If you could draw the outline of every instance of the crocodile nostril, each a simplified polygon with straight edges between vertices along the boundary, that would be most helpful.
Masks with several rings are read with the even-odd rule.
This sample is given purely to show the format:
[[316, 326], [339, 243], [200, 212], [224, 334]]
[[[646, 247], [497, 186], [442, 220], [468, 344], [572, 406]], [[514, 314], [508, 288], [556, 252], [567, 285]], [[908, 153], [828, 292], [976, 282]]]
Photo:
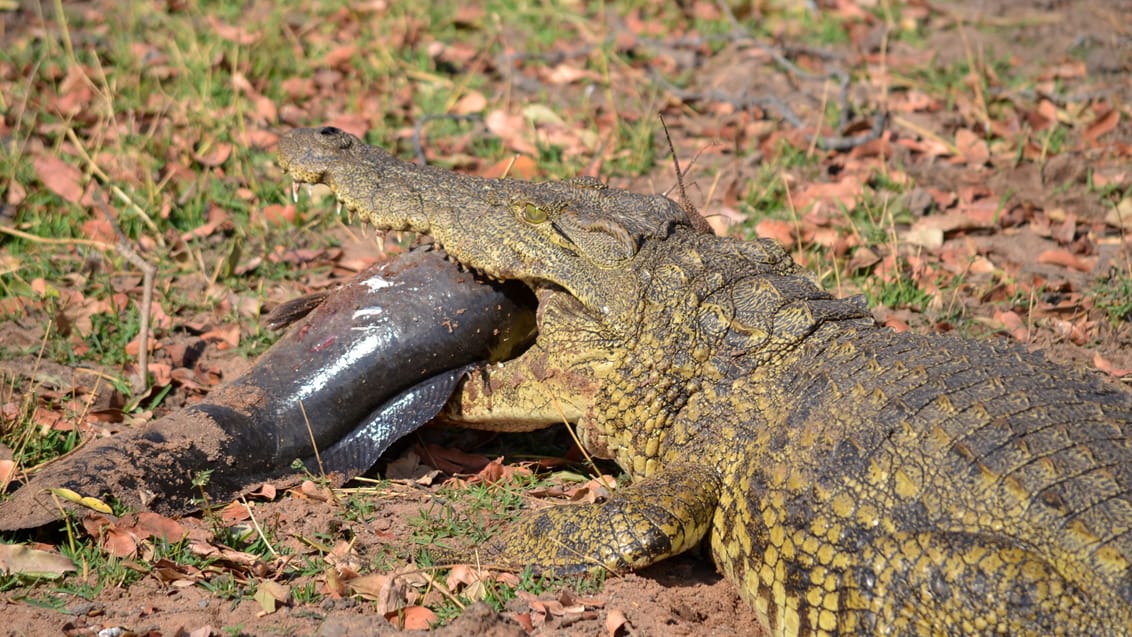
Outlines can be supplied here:
[[336, 135], [342, 132], [341, 130], [335, 127], [329, 126], [325, 126], [318, 130], [319, 134], [325, 136], [331, 136]]

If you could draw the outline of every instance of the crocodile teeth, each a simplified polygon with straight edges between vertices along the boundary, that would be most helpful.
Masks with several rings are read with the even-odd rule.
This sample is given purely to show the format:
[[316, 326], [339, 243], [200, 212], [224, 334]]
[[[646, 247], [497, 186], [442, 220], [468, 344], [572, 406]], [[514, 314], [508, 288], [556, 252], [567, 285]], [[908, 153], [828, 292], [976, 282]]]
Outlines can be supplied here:
[[299, 199], [300, 182], [294, 180], [291, 185], [291, 195], [293, 203], [298, 203]]
[[339, 218], [341, 218], [342, 217], [343, 205], [340, 199], [337, 203], [336, 212]]

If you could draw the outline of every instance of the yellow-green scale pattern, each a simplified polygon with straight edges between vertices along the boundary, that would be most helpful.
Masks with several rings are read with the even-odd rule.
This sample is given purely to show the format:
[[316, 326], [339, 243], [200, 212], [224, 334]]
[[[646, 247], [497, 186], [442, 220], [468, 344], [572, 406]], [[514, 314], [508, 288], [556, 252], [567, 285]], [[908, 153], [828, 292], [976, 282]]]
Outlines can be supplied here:
[[533, 347], [456, 396], [459, 416], [506, 419], [551, 424], [555, 416], [535, 380], [563, 396], [586, 448], [615, 459], [634, 481], [603, 503], [535, 511], [481, 547], [484, 560], [561, 573], [639, 568], [708, 541], [717, 566], [763, 616], [772, 635], [885, 635], [1132, 635], [1132, 401], [1127, 392], [1050, 362], [1015, 345], [893, 333], [875, 325], [866, 307], [825, 294], [773, 241], [747, 242], [698, 234], [671, 200], [619, 191], [585, 180], [541, 184], [476, 179], [409, 165], [337, 129], [297, 130], [280, 140], [281, 165], [297, 179], [328, 184], [347, 207], [378, 228], [429, 232], [455, 259], [495, 277], [524, 280], [540, 291], [540, 333]]

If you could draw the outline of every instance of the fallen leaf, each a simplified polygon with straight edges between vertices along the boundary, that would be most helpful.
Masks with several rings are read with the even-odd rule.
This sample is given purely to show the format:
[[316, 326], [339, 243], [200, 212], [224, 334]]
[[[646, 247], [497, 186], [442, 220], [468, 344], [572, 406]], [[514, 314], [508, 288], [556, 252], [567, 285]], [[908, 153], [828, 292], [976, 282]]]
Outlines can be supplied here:
[[159, 581], [179, 588], [192, 585], [196, 582], [203, 580], [204, 576], [201, 570], [193, 566], [180, 564], [163, 557], [153, 564], [153, 572]]
[[432, 444], [417, 449], [418, 455], [425, 461], [437, 468], [449, 474], [473, 474], [477, 473], [489, 464], [490, 460], [485, 456], [478, 454], [471, 454], [458, 449]]
[[1067, 250], [1058, 248], [1046, 250], [1038, 255], [1038, 262], [1044, 264], [1060, 265], [1081, 272], [1090, 272], [1093, 268], [1093, 264], [1091, 259], [1083, 259], [1078, 257]]
[[343, 598], [348, 592], [347, 580], [339, 573], [338, 569], [332, 566], [324, 572], [325, 592], [333, 598]]
[[249, 497], [261, 498], [268, 501], [276, 499], [277, 490], [275, 486], [269, 483], [264, 483], [257, 489], [248, 494]]
[[605, 625], [608, 637], [619, 637], [626, 634], [631, 626], [623, 612], [618, 609], [610, 609], [606, 618]]
[[560, 85], [571, 84], [583, 80], [593, 80], [600, 79], [600, 75], [593, 71], [580, 68], [571, 64], [563, 63], [542, 74], [544, 78], [548, 83], [555, 85]]
[[8, 184], [8, 190], [6, 196], [6, 202], [12, 206], [17, 206], [25, 200], [27, 195], [27, 191], [23, 184], [16, 181], [10, 181]]
[[796, 242], [796, 224], [783, 220], [766, 218], [759, 221], [756, 227], [756, 235], [760, 238], [768, 238], [773, 239], [782, 245], [785, 249], [789, 250], [793, 248]]
[[1111, 362], [1106, 359], [1099, 353], [1094, 353], [1094, 365], [1097, 369], [1114, 377], [1119, 378], [1132, 374], [1132, 369], [1116, 368]]
[[184, 538], [187, 532], [184, 526], [177, 521], [151, 511], [142, 511], [126, 517], [119, 521], [120, 526], [124, 523], [130, 525], [134, 531], [143, 539], [156, 538], [171, 544], [178, 542]]
[[56, 552], [40, 550], [23, 544], [0, 544], [0, 573], [7, 574], [16, 574], [34, 578], [51, 579], [58, 579], [68, 572], [73, 572], [77, 570], [71, 559]]
[[585, 482], [586, 483], [569, 494], [570, 501], [592, 504], [601, 501], [607, 500], [610, 496], [612, 490], [616, 489], [617, 485], [616, 479], [609, 475], [605, 474]]
[[11, 481], [15, 476], [16, 463], [10, 459], [0, 460], [0, 492], [7, 492], [7, 488]]
[[477, 91], [472, 91], [462, 97], [453, 105], [452, 110], [453, 114], [465, 115], [482, 112], [487, 107], [487, 99], [483, 94]]
[[506, 177], [527, 180], [531, 180], [539, 175], [538, 163], [529, 155], [516, 155], [509, 158], [503, 159], [480, 171], [478, 175], [488, 178], [502, 178]]
[[522, 613], [512, 613], [508, 616], [517, 623], [528, 633], [533, 633], [535, 629], [535, 626], [532, 620], [530, 612], [524, 612]]
[[438, 621], [437, 615], [428, 608], [421, 606], [409, 606], [392, 613], [392, 617], [386, 613], [386, 618], [390, 620], [399, 619], [398, 626], [404, 630], [426, 630]]
[[942, 246], [944, 241], [944, 231], [941, 227], [936, 227], [926, 224], [916, 224], [901, 235], [901, 240], [908, 244], [925, 248], [931, 251], [939, 250]]
[[1016, 312], [1012, 311], [1002, 312], [996, 310], [994, 314], [994, 320], [1017, 340], [1024, 342], [1029, 342], [1029, 332], [1024, 322]]
[[80, 170], [59, 158], [52, 156], [43, 155], [38, 157], [34, 160], [34, 167], [39, 178], [47, 188], [70, 203], [79, 203], [84, 190], [81, 184], [82, 174]]
[[322, 55], [321, 63], [327, 67], [334, 68], [348, 66], [357, 54], [357, 44], [351, 43], [339, 45]]
[[236, 523], [251, 519], [251, 513], [249, 507], [243, 503], [238, 501], [233, 501], [221, 509], [219, 513], [219, 518], [225, 525], [230, 526]]
[[502, 110], [497, 109], [488, 113], [485, 118], [485, 124], [489, 131], [498, 136], [504, 143], [505, 147], [517, 152], [534, 156], [538, 156], [538, 149], [529, 139], [530, 128], [525, 117], [520, 114], [510, 114]]
[[262, 212], [264, 220], [270, 225], [277, 226], [292, 226], [296, 224], [297, 212], [296, 206], [292, 204], [270, 204], [263, 207]]
[[207, 19], [211, 32], [220, 38], [241, 46], [247, 46], [252, 44], [259, 40], [261, 36], [260, 32], [249, 31], [241, 27], [234, 26], [221, 21], [220, 18], [210, 14]]
[[256, 615], [261, 616], [272, 614], [276, 611], [278, 601], [268, 592], [262, 588], [258, 588], [254, 596], [254, 600], [260, 605], [262, 611]]
[[1120, 112], [1115, 109], [1111, 109], [1101, 114], [1091, 123], [1090, 123], [1083, 133], [1084, 140], [1092, 144], [1097, 144], [1098, 138], [1115, 129], [1120, 119]]
[[852, 255], [847, 265], [847, 269], [853, 272], [866, 271], [881, 261], [881, 257], [875, 252], [867, 247], [861, 246], [854, 250]]
[[885, 318], [884, 325], [887, 327], [898, 333], [908, 332], [911, 329], [908, 323], [892, 315]]
[[481, 597], [468, 593], [468, 589], [478, 585], [480, 591], [483, 592], [483, 583], [486, 578], [485, 573], [466, 564], [459, 564], [452, 567], [446, 579], [446, 585], [450, 591], [457, 592], [461, 590], [465, 590], [465, 595], [473, 599], [477, 599]]
[[1105, 222], [1113, 227], [1120, 228], [1127, 230], [1132, 230], [1132, 197], [1125, 197], [1108, 211], [1105, 217]]
[[299, 492], [308, 498], [317, 501], [328, 502], [333, 499], [333, 494], [328, 488], [318, 485], [310, 480], [304, 480], [300, 486]]
[[231, 325], [219, 327], [201, 334], [200, 338], [207, 342], [216, 344], [218, 350], [223, 350], [238, 347], [240, 340], [240, 329], [238, 324], [231, 324]]
[[192, 154], [193, 158], [203, 165], [210, 167], [217, 167], [223, 165], [227, 160], [231, 154], [233, 148], [232, 144], [224, 142], [218, 142], [206, 146], [201, 150], [194, 150]]
[[972, 166], [983, 166], [988, 162], [990, 155], [986, 141], [971, 131], [965, 128], [959, 129], [956, 133], [955, 144], [963, 161]]
[[258, 583], [256, 592], [254, 599], [260, 604], [264, 614], [269, 614], [274, 613], [279, 605], [286, 605], [290, 603], [291, 595], [291, 588], [270, 580], [265, 580]]

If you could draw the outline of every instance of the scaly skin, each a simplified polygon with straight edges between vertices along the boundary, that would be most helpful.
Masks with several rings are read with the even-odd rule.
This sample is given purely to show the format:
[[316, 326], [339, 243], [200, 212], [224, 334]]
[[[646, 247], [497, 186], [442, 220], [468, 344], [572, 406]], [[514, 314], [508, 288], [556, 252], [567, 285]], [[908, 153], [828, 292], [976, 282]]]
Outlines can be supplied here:
[[[344, 204], [373, 226], [427, 232], [442, 240], [451, 256], [496, 277], [523, 279], [560, 310], [542, 316], [537, 347], [503, 365], [512, 383], [550, 368], [591, 383], [570, 397], [586, 448], [615, 459], [635, 481], [604, 504], [544, 509], [505, 530], [481, 550], [482, 559], [566, 573], [602, 568], [623, 571], [656, 562], [709, 538], [715, 562], [777, 634], [1132, 634], [1132, 398], [1126, 393], [1012, 345], [893, 333], [875, 326], [866, 308], [824, 292], [772, 241], [743, 242], [699, 234], [670, 207], [642, 195], [573, 184], [490, 182], [407, 165], [335, 129], [292, 131], [279, 142], [283, 167], [301, 181], [328, 183]], [[506, 413], [521, 413], [537, 390], [494, 396]], [[547, 417], [544, 400], [531, 410]]]

